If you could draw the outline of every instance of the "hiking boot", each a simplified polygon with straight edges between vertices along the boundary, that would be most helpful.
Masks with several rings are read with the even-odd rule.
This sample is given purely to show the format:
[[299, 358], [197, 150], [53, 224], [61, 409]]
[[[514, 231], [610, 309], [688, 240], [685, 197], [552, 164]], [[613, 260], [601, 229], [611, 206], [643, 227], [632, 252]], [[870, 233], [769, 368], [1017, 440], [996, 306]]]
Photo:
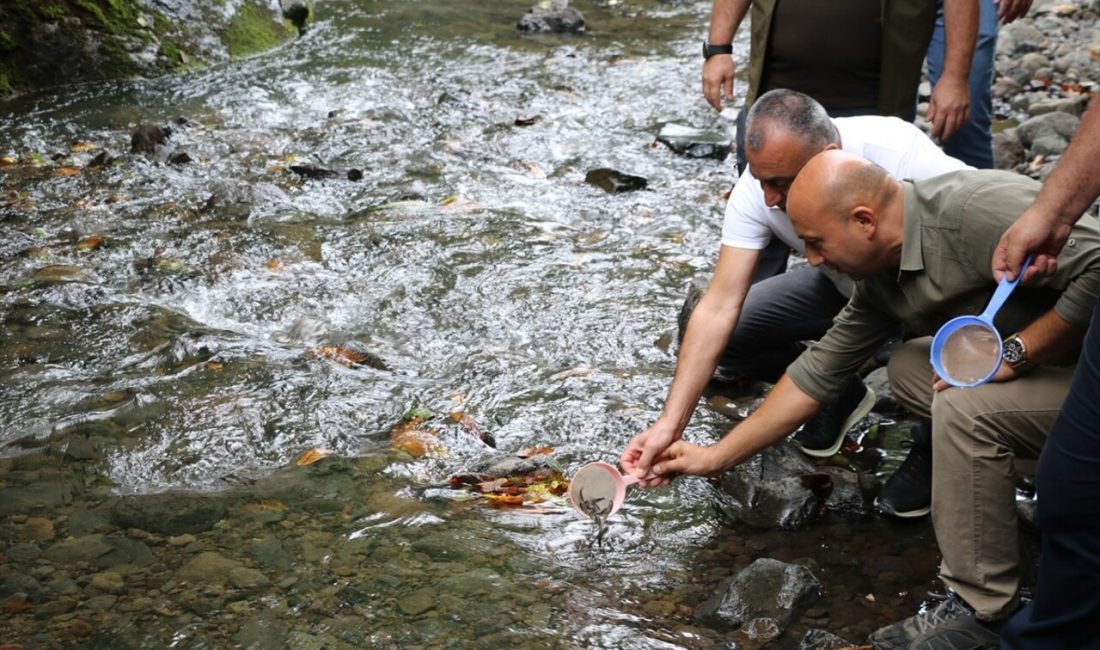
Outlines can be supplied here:
[[838, 451], [848, 430], [869, 413], [875, 404], [875, 393], [856, 376], [852, 376], [838, 399], [824, 406], [814, 417], [804, 424], [801, 430], [795, 435], [794, 440], [804, 454], [814, 457], [829, 458]]
[[914, 616], [878, 630], [869, 637], [874, 650], [996, 650], [999, 645], [999, 632], [1004, 622], [988, 623], [978, 620], [973, 611], [957, 594], [951, 593], [945, 600], [935, 607]]
[[913, 518], [925, 516], [931, 511], [932, 471], [931, 421], [923, 420], [911, 428], [911, 440], [905, 441], [910, 447], [909, 453], [897, 470], [887, 480], [875, 502], [876, 507], [881, 514], [902, 518]]

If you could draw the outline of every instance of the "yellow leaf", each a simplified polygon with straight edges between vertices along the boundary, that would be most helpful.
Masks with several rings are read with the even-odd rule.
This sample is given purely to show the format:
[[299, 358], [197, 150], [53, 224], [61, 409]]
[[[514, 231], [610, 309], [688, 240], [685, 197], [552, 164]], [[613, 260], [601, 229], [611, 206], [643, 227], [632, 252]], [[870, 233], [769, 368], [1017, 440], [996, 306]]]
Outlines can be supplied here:
[[313, 448], [302, 454], [296, 461], [296, 465], [301, 466], [307, 465], [315, 463], [324, 458], [333, 454], [335, 452], [318, 448]]

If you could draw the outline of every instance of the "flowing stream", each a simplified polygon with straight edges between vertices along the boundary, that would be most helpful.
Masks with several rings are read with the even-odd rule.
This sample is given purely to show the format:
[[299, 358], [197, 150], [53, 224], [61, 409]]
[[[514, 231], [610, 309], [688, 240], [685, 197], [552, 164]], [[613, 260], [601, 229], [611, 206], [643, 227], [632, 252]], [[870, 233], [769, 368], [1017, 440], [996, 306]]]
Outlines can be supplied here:
[[[732, 162], [678, 156], [654, 139], [666, 122], [723, 132], [732, 125], [701, 98], [699, 45], [710, 3], [667, 0], [578, 2], [590, 28], [584, 36], [522, 35], [514, 26], [530, 2], [326, 0], [309, 32], [281, 49], [229, 65], [153, 80], [74, 86], [17, 98], [0, 107], [0, 184], [0, 462], [0, 471], [21, 472], [48, 453], [91, 444], [94, 471], [79, 478], [84, 492], [57, 507], [59, 534], [81, 508], [118, 496], [194, 491], [215, 496], [294, 470], [294, 459], [311, 447], [334, 451], [342, 508], [322, 508], [289, 490], [273, 506], [232, 509], [213, 536], [150, 543], [159, 563], [123, 574], [129, 589], [103, 611], [61, 608], [61, 621], [92, 620], [88, 647], [228, 647], [708, 648], [735, 640], [745, 647], [795, 648], [807, 628], [822, 627], [858, 643], [876, 627], [913, 612], [936, 570], [927, 524], [833, 521], [797, 533], [727, 529], [713, 516], [713, 484], [682, 478], [668, 488], [632, 491], [601, 537], [563, 501], [502, 509], [448, 485], [448, 478], [493, 450], [445, 417], [462, 411], [492, 436], [501, 453], [548, 446], [567, 473], [592, 460], [615, 462], [623, 445], [658, 415], [675, 363], [676, 316], [690, 279], [710, 273], [717, 251], [725, 194], [736, 180]], [[827, 588], [815, 609], [776, 640], [698, 620], [693, 613], [724, 580], [757, 556], [809, 562]], [[183, 598], [177, 569], [201, 549], [230, 555], [273, 540], [287, 552], [283, 563], [248, 551], [272, 581], [240, 596], [212, 587]], [[414, 407], [436, 415], [439, 448], [422, 458], [392, 451], [391, 430]], [[584, 182], [588, 169], [608, 167], [647, 178], [648, 190], [612, 195]], [[129, 154], [131, 133], [143, 123], [171, 129], [164, 154]], [[726, 417], [702, 405], [687, 432], [694, 441], [712, 442], [731, 425]], [[373, 362], [342, 365], [316, 352], [328, 348], [358, 350]], [[289, 169], [302, 165], [339, 171], [331, 178], [304, 178]], [[37, 634], [60, 628], [40, 613]], [[68, 460], [54, 473], [72, 481]]]

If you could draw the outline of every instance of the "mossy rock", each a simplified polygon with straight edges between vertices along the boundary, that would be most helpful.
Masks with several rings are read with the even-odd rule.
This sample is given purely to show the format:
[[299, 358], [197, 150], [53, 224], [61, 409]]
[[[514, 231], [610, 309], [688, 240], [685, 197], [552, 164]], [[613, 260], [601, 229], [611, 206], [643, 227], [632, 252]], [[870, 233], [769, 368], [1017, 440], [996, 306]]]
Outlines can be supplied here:
[[168, 0], [40, 0], [0, 3], [0, 97], [27, 90], [64, 83], [136, 77], [151, 77], [269, 50], [291, 39], [297, 31], [271, 0], [225, 0], [212, 10], [208, 4]]

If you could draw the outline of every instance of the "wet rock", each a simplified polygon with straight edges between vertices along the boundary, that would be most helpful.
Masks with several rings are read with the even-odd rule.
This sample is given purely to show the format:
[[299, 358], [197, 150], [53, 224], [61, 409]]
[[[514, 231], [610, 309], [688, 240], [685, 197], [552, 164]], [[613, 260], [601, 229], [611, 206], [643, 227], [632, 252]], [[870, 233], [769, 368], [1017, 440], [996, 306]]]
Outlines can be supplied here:
[[1027, 161], [1027, 152], [1019, 137], [1017, 129], [1009, 129], [994, 134], [993, 138], [994, 154], [994, 169], [1013, 170]]
[[223, 497], [219, 495], [179, 492], [168, 492], [159, 494], [125, 497], [117, 502], [111, 512], [111, 522], [122, 528], [135, 528], [159, 534], [172, 536], [187, 533], [199, 533], [210, 529], [225, 516], [226, 508]]
[[3, 491], [3, 497], [0, 501], [0, 516], [6, 516], [16, 513], [32, 513], [47, 510], [52, 510], [60, 506], [69, 504], [73, 498], [72, 490], [67, 484], [55, 482], [37, 482], [17, 487], [5, 487]]
[[329, 457], [322, 462], [304, 466], [291, 465], [280, 469], [257, 481], [252, 487], [252, 493], [259, 499], [295, 503], [298, 507], [316, 512], [337, 512], [347, 505], [349, 496], [357, 493], [357, 472], [354, 463], [347, 458]]
[[47, 518], [39, 517], [29, 517], [23, 524], [19, 531], [19, 538], [28, 541], [49, 541], [53, 539], [55, 534], [53, 522]]
[[295, 556], [286, 550], [282, 543], [277, 537], [267, 536], [251, 544], [246, 552], [252, 558], [256, 565], [264, 569], [276, 571], [285, 571], [290, 569], [296, 561]]
[[1087, 104], [1089, 96], [1083, 95], [1072, 97], [1046, 99], [1035, 101], [1028, 106], [1028, 112], [1031, 116], [1035, 116], [1055, 112], [1062, 112], [1077, 116], [1082, 115]]
[[62, 527], [67, 535], [73, 537], [81, 537], [92, 533], [101, 532], [110, 525], [108, 518], [105, 512], [98, 510], [80, 510], [69, 515]]
[[716, 592], [715, 596], [700, 607], [696, 615], [703, 621], [715, 621], [732, 626], [743, 625], [754, 619], [765, 618], [773, 619], [781, 632], [795, 618], [801, 615], [804, 610], [821, 592], [821, 584], [811, 571], [805, 567], [761, 557], [729, 580]]
[[167, 160], [170, 164], [181, 165], [192, 162], [193, 160], [187, 152], [180, 151], [182, 152], [176, 152], [168, 156]]
[[841, 650], [845, 648], [849, 648], [855, 645], [838, 636], [823, 629], [815, 628], [806, 631], [799, 644], [799, 650]]
[[1061, 112], [1056, 112], [1032, 117], [1021, 124], [1016, 128], [1023, 146], [1030, 148], [1039, 138], [1056, 136], [1067, 142], [1073, 135], [1081, 121], [1076, 116]]
[[1068, 141], [1063, 137], [1056, 135], [1047, 135], [1036, 138], [1031, 144], [1030, 149], [1030, 155], [1035, 156], [1052, 157], [1061, 155], [1065, 150], [1068, 145]]
[[155, 562], [155, 557], [147, 546], [141, 542], [114, 535], [93, 534], [81, 537], [67, 539], [53, 545], [43, 554], [46, 559], [59, 564], [68, 564], [87, 563], [95, 567], [103, 569], [128, 564], [139, 566], [147, 566]]
[[403, 597], [398, 600], [397, 604], [402, 613], [408, 616], [418, 616], [434, 609], [437, 598], [436, 590], [429, 588], [425, 588]]
[[272, 183], [233, 184], [225, 183], [216, 186], [202, 208], [203, 213], [215, 213], [220, 217], [226, 219], [242, 219], [279, 214], [294, 210], [293, 202], [287, 193]]
[[19, 544], [9, 547], [5, 553], [9, 561], [19, 564], [29, 565], [39, 558], [43, 554], [37, 544], [29, 543]]
[[585, 181], [600, 188], [609, 193], [613, 194], [646, 189], [648, 183], [646, 179], [641, 177], [623, 173], [609, 168], [597, 168], [587, 172]]
[[269, 648], [282, 648], [289, 647], [286, 642], [287, 636], [287, 630], [285, 624], [275, 615], [269, 612], [261, 612], [256, 616], [248, 618], [241, 626], [240, 631], [232, 638], [238, 647], [248, 650], [263, 650]]
[[182, 581], [197, 584], [213, 584], [224, 585], [229, 579], [229, 575], [232, 570], [244, 568], [240, 563], [213, 551], [207, 551], [190, 560], [177, 572], [176, 577]]
[[818, 470], [790, 442], [784, 441], [767, 449], [724, 475], [721, 484], [721, 497], [717, 506], [720, 517], [729, 525], [745, 524], [760, 528], [799, 528], [819, 518], [824, 512], [824, 497], [806, 486], [801, 476], [814, 474]]
[[831, 489], [825, 503], [826, 508], [834, 515], [852, 519], [862, 518], [872, 513], [874, 497], [881, 491], [881, 482], [872, 474], [861, 473], [842, 467], [828, 467], [822, 471], [831, 478]]
[[155, 154], [158, 146], [165, 145], [171, 133], [171, 128], [152, 125], [139, 125], [131, 135], [131, 153]]
[[718, 160], [724, 160], [730, 153], [732, 146], [732, 140], [721, 134], [676, 124], [667, 124], [662, 127], [657, 137], [657, 141], [667, 146], [675, 153], [692, 158], [712, 158]]
[[742, 625], [742, 630], [749, 639], [756, 641], [772, 641], [778, 638], [782, 633], [779, 623], [775, 619], [768, 617], [763, 617], [750, 620], [748, 623]]
[[106, 612], [112, 609], [118, 600], [117, 596], [109, 594], [101, 594], [103, 595], [94, 596], [84, 601], [83, 606], [95, 612], [100, 613]]
[[119, 573], [112, 571], [105, 571], [95, 574], [92, 578], [89, 584], [91, 589], [106, 593], [116, 594], [124, 590], [125, 586], [125, 581]]
[[691, 315], [705, 293], [709, 283], [708, 278], [700, 276], [693, 278], [689, 283], [686, 292], [685, 298], [678, 315], [677, 321], [678, 333], [677, 339], [678, 343], [682, 342]]
[[250, 590], [261, 589], [270, 585], [270, 581], [268, 577], [258, 570], [246, 567], [234, 567], [229, 570], [228, 575], [228, 581], [230, 585], [237, 589]]
[[584, 32], [586, 27], [583, 14], [575, 9], [569, 6], [568, 0], [539, 0], [517, 23], [518, 29], [525, 32], [543, 32], [580, 34]]
[[304, 34], [310, 17], [311, 11], [310, 3], [305, 0], [280, 0], [280, 8], [283, 16], [293, 24], [298, 31], [299, 35]]

